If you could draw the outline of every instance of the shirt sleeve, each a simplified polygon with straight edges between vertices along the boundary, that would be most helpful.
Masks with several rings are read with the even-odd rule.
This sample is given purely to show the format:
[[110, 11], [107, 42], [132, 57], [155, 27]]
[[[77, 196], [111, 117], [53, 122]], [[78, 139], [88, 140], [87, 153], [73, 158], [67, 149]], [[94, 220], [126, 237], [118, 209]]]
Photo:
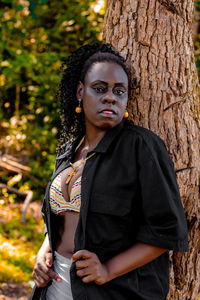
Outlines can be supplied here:
[[45, 222], [44, 221], [43, 230], [45, 237], [47, 233], [47, 226]]
[[45, 237], [47, 233], [47, 227], [46, 220], [45, 211], [46, 207], [45, 198], [44, 196], [42, 207], [42, 210], [41, 210], [44, 223], [43, 226], [43, 230]]
[[184, 211], [181, 200], [173, 164], [172, 160], [169, 156], [164, 143], [161, 139], [153, 137], [153, 140], [144, 141], [140, 144], [139, 155], [139, 180], [141, 195], [142, 216], [137, 237], [137, 241], [138, 241], [153, 245], [170, 250], [181, 251], [188, 251], [187, 225]]

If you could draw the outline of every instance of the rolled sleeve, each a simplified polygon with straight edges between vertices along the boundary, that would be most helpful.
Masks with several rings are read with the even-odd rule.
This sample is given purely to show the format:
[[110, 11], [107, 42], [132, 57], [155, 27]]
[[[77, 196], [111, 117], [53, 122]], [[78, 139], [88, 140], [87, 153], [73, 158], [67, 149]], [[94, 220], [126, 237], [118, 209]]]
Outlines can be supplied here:
[[174, 170], [173, 163], [167, 152], [166, 148], [161, 139], [156, 144], [154, 143], [153, 147], [149, 146], [145, 143], [140, 153], [141, 155], [140, 165], [139, 180], [141, 191], [141, 196], [142, 202], [141, 204], [143, 217], [140, 224], [136, 240], [170, 250], [181, 251], [188, 251], [187, 225], [184, 211], [181, 200], [178, 186]]

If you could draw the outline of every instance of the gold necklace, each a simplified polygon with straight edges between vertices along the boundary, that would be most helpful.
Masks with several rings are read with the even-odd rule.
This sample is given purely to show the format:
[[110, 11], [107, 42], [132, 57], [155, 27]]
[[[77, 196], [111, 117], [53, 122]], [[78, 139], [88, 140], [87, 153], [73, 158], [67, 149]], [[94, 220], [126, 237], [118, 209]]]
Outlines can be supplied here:
[[[67, 185], [75, 174], [77, 169], [83, 164], [90, 158], [94, 155], [95, 155], [95, 152], [93, 153], [84, 159], [76, 166], [72, 163], [71, 162], [69, 163], [73, 169], [69, 174], [68, 172], [68, 177], [66, 181], [66, 183]], [[81, 145], [82, 144], [85, 137], [83, 137], [76, 148], [75, 151], [77, 151], [77, 150]]]
[[66, 184], [68, 184], [73, 176], [75, 175], [77, 169], [90, 158], [95, 155], [95, 152], [93, 153], [84, 159], [76, 166], [74, 166], [74, 164], [70, 162], [70, 164], [73, 169], [69, 174], [68, 172], [68, 177], [66, 181]]

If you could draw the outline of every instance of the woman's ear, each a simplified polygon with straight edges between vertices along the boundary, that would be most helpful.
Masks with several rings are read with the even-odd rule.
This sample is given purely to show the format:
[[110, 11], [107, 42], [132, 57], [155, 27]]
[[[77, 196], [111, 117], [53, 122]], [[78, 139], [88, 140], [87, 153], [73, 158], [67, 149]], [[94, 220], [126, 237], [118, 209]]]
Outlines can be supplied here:
[[82, 99], [83, 98], [84, 90], [84, 86], [82, 82], [80, 81], [79, 80], [77, 87], [77, 92], [76, 93], [77, 99]]

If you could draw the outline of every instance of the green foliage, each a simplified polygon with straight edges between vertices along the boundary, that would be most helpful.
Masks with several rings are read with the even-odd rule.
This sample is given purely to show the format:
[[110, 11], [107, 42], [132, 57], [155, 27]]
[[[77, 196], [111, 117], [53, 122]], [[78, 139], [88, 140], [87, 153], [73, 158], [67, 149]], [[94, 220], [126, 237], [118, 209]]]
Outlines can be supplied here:
[[3, 226], [4, 237], [8, 237], [11, 239], [21, 238], [22, 239], [25, 241], [33, 242], [34, 240], [34, 248], [37, 248], [38, 250], [38, 244], [41, 245], [41, 243], [44, 238], [43, 232], [39, 233], [36, 231], [35, 230], [36, 225], [37, 225], [35, 220], [31, 217], [28, 218], [28, 223], [25, 225], [20, 222], [19, 215], [15, 216], [17, 217], [12, 218], [12, 222], [8, 223]]
[[2, 134], [5, 138], [0, 146], [1, 150], [9, 149], [9, 153], [13, 154], [20, 153], [29, 157], [29, 165], [32, 169], [32, 173], [41, 183], [40, 189], [35, 181], [28, 181], [29, 188], [35, 191], [34, 198], [38, 198], [43, 199], [41, 195], [44, 191], [44, 186], [53, 171], [54, 165], [57, 141], [60, 129], [59, 112], [59, 104], [55, 96], [60, 77], [60, 69], [62, 61], [74, 50], [78, 47], [89, 42], [95, 42], [101, 39], [104, 8], [99, 9], [98, 4], [102, 4], [102, 1], [95, 1], [77, 0], [73, 1], [67, 0], [62, 1], [36, 0], [31, 1], [25, 0], [5, 0], [1, 2], [0, 45], [0, 116], [2, 121], [0, 125], [0, 129]]
[[8, 280], [16, 281], [22, 281], [27, 282], [32, 279], [32, 273], [35, 257], [41, 245], [44, 238], [43, 231], [43, 222], [41, 219], [40, 221], [36, 220], [29, 215], [27, 216], [25, 225], [21, 223], [21, 216], [19, 206], [13, 205], [1, 205], [0, 216], [2, 223], [0, 223], [0, 262], [1, 260], [0, 269], [0, 282], [4, 282]]

